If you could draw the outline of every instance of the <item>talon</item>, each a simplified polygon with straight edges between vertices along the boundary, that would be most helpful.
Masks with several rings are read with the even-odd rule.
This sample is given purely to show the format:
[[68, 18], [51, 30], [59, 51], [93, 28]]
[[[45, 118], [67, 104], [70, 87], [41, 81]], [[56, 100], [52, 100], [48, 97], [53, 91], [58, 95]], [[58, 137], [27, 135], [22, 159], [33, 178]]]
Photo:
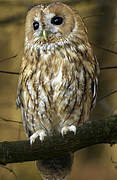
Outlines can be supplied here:
[[76, 132], [76, 126], [72, 125], [70, 126], [69, 127], [69, 131], [73, 132], [75, 136]]
[[66, 126], [62, 128], [61, 132], [62, 136], [66, 135], [68, 132], [69, 131], [74, 133], [75, 136], [76, 132], [76, 126], [72, 125], [70, 126]]
[[66, 133], [67, 135], [68, 130], [68, 126], [67, 128], [66, 126], [62, 128], [61, 133], [63, 137]]
[[43, 141], [45, 136], [47, 136], [44, 130], [40, 130], [36, 131], [33, 135], [30, 136], [30, 142], [31, 146], [33, 142], [34, 143], [36, 139], [36, 138], [40, 137], [39, 138], [41, 142]]

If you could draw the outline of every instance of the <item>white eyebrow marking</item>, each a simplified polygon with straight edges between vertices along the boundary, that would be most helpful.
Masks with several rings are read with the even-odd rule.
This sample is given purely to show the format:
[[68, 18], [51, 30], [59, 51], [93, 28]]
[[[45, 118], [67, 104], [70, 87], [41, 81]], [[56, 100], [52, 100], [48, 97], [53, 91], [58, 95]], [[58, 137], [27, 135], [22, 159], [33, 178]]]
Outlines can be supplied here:
[[34, 21], [40, 21], [40, 14], [38, 13], [36, 13], [34, 19]]

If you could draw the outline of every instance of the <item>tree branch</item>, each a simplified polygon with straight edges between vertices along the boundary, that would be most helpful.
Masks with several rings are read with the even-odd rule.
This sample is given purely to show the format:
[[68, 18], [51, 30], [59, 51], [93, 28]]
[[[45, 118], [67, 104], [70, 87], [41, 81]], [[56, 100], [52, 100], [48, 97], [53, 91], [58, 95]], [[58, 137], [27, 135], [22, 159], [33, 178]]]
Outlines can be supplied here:
[[24, 141], [4, 142], [0, 142], [0, 162], [1, 164], [14, 163], [28, 161], [33, 161], [42, 158], [50, 158], [54, 156], [58, 156], [63, 155], [66, 153], [74, 152], [78, 150], [92, 145], [104, 143], [113, 144], [117, 143], [117, 115], [116, 115], [109, 117], [102, 120], [90, 121], [89, 121], [83, 125], [77, 128], [77, 132], [75, 136], [71, 133], [68, 134], [63, 137], [59, 135], [57, 135], [53, 137], [49, 137], [45, 138], [44, 142], [42, 143], [38, 140], [31, 146], [29, 142], [30, 141]]

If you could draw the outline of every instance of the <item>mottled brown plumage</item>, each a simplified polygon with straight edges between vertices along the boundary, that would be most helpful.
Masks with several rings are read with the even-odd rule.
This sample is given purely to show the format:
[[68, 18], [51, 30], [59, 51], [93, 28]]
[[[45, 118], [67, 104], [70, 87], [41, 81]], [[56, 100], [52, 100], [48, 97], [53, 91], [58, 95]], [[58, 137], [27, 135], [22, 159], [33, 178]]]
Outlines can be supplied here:
[[[21, 74], [19, 80], [17, 102], [17, 106], [21, 108], [22, 116], [26, 133], [30, 139], [30, 143], [33, 143], [37, 137], [42, 141], [44, 140], [45, 136], [52, 136], [56, 133], [59, 133], [63, 135], [71, 131], [75, 134], [77, 126], [84, 123], [88, 120], [90, 111], [95, 103], [96, 98], [97, 86], [98, 64], [93, 54], [91, 45], [88, 43], [87, 31], [81, 18], [76, 11], [72, 10], [69, 6], [59, 3], [53, 3], [47, 6], [40, 5], [33, 8], [29, 11], [26, 19], [25, 34], [25, 39], [24, 54], [21, 66]], [[71, 167], [72, 161], [71, 155], [64, 157], [60, 157], [46, 161], [40, 160], [39, 168], [44, 179], [53, 180], [60, 180], [65, 179]]]

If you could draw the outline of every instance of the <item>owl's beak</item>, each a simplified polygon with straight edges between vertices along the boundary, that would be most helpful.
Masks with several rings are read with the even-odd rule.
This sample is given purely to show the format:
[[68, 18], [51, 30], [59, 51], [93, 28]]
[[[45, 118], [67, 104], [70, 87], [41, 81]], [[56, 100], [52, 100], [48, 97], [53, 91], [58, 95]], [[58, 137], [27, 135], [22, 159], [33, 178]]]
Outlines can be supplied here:
[[48, 40], [47, 31], [45, 30], [43, 30], [43, 36], [44, 40], [48, 41], [46, 40]]

